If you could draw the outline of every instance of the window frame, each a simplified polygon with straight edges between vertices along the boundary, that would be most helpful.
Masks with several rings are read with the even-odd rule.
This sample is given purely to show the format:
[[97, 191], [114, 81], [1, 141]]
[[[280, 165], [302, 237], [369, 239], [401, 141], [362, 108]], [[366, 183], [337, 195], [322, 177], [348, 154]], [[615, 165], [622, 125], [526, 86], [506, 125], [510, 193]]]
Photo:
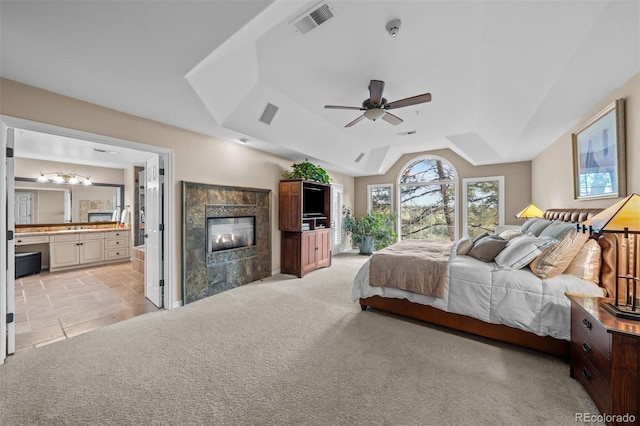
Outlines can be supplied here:
[[372, 212], [372, 190], [379, 188], [389, 188], [390, 192], [390, 210], [392, 214], [394, 211], [394, 187], [393, 183], [387, 183], [383, 184], [371, 184], [367, 185], [367, 212]]
[[465, 195], [462, 208], [462, 225], [463, 235], [468, 235], [468, 199], [467, 194], [469, 183], [484, 182], [493, 182], [497, 181], [499, 186], [498, 189], [498, 223], [496, 226], [504, 225], [505, 219], [505, 176], [491, 176], [487, 177], [462, 178], [463, 185], [462, 194]]
[[[428, 186], [436, 184], [452, 184], [454, 187], [454, 239], [456, 242], [459, 238], [459, 223], [460, 218], [459, 205], [459, 182], [460, 176], [456, 168], [451, 161], [444, 157], [437, 155], [429, 154], [425, 154], [410, 159], [401, 167], [396, 178], [397, 192], [396, 198], [397, 212], [397, 227], [398, 241], [402, 241], [402, 207], [401, 198], [403, 186]], [[425, 183], [407, 184], [401, 183], [402, 174], [409, 165], [424, 160], [439, 160], [451, 168], [454, 174], [454, 179], [450, 180], [436, 181], [430, 181]]]

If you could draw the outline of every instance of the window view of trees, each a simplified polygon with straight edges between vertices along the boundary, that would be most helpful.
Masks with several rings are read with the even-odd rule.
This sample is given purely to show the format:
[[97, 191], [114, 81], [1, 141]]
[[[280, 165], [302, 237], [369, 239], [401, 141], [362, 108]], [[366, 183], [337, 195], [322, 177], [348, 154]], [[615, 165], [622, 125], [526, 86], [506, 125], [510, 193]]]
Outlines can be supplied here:
[[485, 181], [468, 182], [466, 185], [467, 209], [467, 232], [470, 237], [474, 238], [485, 232], [492, 234], [499, 223], [499, 211], [500, 205], [499, 188], [500, 182], [497, 180], [487, 180]]
[[368, 211], [374, 213], [378, 213], [391, 214], [392, 210], [392, 188], [391, 183], [387, 185], [371, 186], [369, 188], [369, 207]]
[[455, 221], [456, 173], [452, 165], [436, 156], [418, 159], [407, 166], [402, 172], [399, 180], [400, 200], [401, 239], [420, 239], [455, 240]]

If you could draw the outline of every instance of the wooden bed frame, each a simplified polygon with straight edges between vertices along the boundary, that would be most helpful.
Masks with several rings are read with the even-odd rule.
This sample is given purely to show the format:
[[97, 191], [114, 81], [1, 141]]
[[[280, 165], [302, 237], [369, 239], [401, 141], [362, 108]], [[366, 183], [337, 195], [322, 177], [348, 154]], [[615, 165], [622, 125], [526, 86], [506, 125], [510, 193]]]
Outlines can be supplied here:
[[[443, 311], [429, 306], [411, 302], [405, 299], [385, 298], [378, 296], [374, 296], [360, 300], [361, 309], [366, 311], [369, 307], [465, 332], [484, 337], [532, 349], [558, 357], [568, 359], [570, 342], [547, 336], [539, 336], [529, 332], [504, 325], [488, 323], [468, 316]], [[596, 214], [603, 209], [550, 209], [545, 212], [544, 218], [579, 223]], [[605, 261], [604, 251], [610, 247], [598, 240], [603, 250], [603, 261]], [[603, 263], [603, 272], [605, 268]]]

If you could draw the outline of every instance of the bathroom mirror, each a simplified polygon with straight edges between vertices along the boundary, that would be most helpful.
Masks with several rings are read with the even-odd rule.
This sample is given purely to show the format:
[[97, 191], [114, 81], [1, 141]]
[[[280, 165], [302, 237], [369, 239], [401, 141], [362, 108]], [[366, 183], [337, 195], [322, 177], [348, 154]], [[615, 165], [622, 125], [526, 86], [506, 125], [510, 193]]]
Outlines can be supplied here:
[[39, 183], [33, 178], [15, 177], [15, 210], [16, 224], [44, 224], [96, 222], [111, 221], [113, 212], [117, 208], [121, 211], [123, 206], [124, 194], [124, 185], [97, 183], [87, 186], [83, 185]]

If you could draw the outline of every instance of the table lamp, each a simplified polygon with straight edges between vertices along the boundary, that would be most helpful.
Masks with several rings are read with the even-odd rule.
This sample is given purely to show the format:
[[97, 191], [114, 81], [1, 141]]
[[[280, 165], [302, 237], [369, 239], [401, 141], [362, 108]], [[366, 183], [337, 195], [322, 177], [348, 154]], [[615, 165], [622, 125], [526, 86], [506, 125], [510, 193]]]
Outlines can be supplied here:
[[[603, 307], [616, 316], [629, 319], [640, 320], [640, 309], [637, 305], [637, 289], [639, 268], [638, 261], [638, 243], [640, 231], [640, 196], [634, 193], [585, 221], [581, 225], [583, 232], [588, 228], [590, 233], [614, 233], [614, 249], [616, 254], [615, 271], [616, 281], [614, 289], [614, 303], [603, 303]], [[626, 250], [625, 270], [621, 273], [618, 259], [620, 254], [620, 234], [623, 234]], [[619, 296], [620, 278], [625, 283], [625, 296], [624, 303], [620, 303]]]
[[535, 218], [539, 218], [543, 217], [543, 211], [533, 204], [531, 204], [515, 215], [516, 218], [524, 219]]

